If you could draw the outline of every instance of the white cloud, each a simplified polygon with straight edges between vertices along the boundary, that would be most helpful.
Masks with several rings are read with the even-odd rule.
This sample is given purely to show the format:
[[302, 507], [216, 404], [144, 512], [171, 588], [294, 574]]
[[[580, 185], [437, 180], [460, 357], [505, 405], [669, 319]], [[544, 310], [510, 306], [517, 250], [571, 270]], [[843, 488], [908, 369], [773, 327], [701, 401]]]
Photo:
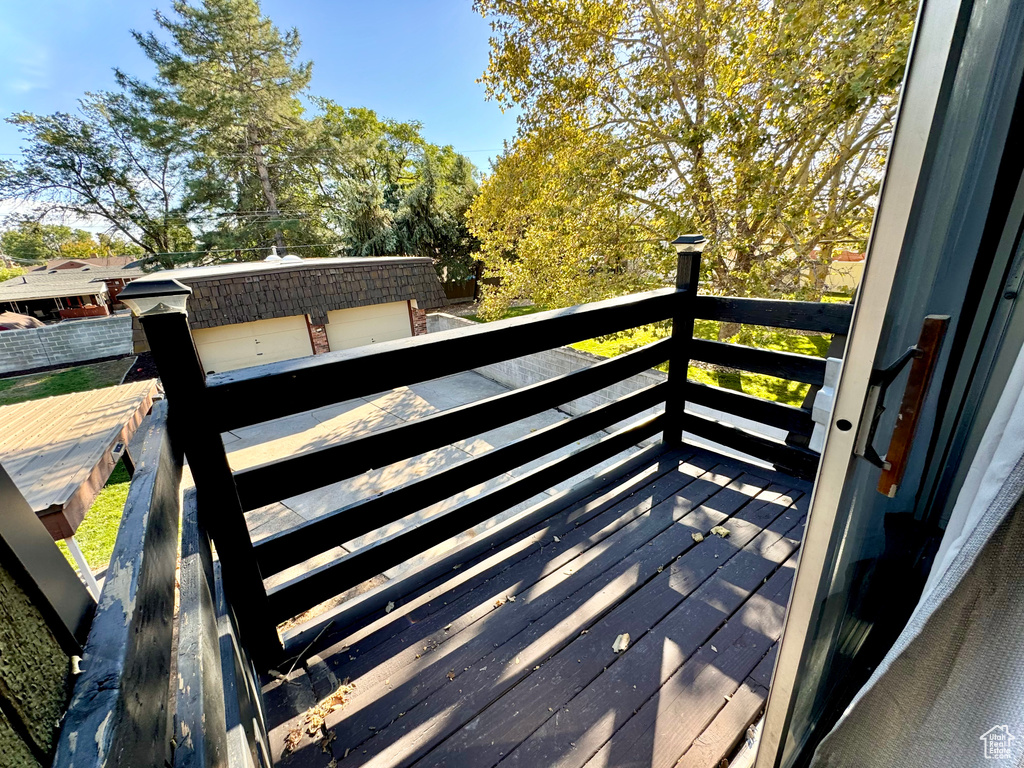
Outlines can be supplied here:
[[52, 86], [51, 61], [50, 51], [45, 47], [34, 47], [30, 50], [10, 51], [10, 61], [5, 84], [6, 89], [18, 93], [25, 93], [35, 90], [46, 89]]

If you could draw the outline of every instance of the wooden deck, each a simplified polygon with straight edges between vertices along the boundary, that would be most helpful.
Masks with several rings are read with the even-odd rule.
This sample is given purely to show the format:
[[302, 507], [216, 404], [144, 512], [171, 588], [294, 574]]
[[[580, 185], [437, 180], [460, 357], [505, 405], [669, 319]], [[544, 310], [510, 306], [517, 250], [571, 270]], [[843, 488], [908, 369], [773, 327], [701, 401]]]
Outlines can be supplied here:
[[151, 406], [157, 390], [155, 379], [9, 405], [0, 408], [0, 462], [55, 540], [72, 536]]
[[[693, 448], [654, 457], [583, 500], [562, 509], [552, 503], [550, 518], [420, 591], [363, 627], [326, 630], [300, 664], [271, 672], [263, 681], [273, 758], [281, 766], [606, 766], [676, 766], [711, 768], [730, 755], [765, 701], [810, 493], [808, 482]], [[629, 634], [628, 650], [618, 653], [612, 647], [623, 634]], [[728, 536], [710, 534], [715, 526], [724, 526]]]

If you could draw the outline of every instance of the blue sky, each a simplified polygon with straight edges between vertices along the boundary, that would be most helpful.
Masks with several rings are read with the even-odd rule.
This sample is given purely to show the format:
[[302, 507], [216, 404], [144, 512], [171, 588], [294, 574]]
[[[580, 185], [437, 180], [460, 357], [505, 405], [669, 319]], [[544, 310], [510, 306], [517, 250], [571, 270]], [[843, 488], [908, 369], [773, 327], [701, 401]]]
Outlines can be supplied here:
[[[310, 92], [332, 98], [344, 106], [367, 106], [385, 117], [423, 122], [425, 138], [434, 143], [449, 144], [468, 156], [482, 170], [515, 130], [515, 117], [485, 99], [484, 87], [475, 82], [487, 65], [489, 24], [472, 10], [471, 0], [262, 0], [263, 11], [281, 28], [297, 27], [303, 40], [302, 57], [315, 63]], [[170, 2], [159, 0], [0, 0], [0, 113], [4, 118], [16, 110], [43, 113], [73, 110], [81, 93], [113, 88], [113, 66], [137, 75], [152, 76], [152, 67], [130, 36], [129, 29], [153, 30], [152, 8], [168, 9]], [[9, 156], [20, 148], [17, 131], [7, 124], [0, 124], [0, 155]]]

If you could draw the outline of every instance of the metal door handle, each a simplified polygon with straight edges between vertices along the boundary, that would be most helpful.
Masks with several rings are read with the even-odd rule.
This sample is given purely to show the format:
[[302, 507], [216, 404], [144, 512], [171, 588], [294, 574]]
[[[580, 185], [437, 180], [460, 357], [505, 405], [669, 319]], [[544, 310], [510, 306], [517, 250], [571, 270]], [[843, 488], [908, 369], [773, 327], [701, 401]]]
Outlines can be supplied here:
[[[882, 470], [877, 490], [890, 498], [894, 496], [904, 475], [926, 392], [935, 368], [950, 319], [949, 315], [929, 315], [924, 320], [918, 342], [888, 367], [872, 371], [865, 410], [871, 411], [871, 420], [863, 420], [858, 434], [854, 452]], [[880, 418], [885, 409], [882, 403], [888, 388], [906, 365], [912, 361], [911, 367], [897, 419], [884, 460], [875, 449], [873, 443]]]

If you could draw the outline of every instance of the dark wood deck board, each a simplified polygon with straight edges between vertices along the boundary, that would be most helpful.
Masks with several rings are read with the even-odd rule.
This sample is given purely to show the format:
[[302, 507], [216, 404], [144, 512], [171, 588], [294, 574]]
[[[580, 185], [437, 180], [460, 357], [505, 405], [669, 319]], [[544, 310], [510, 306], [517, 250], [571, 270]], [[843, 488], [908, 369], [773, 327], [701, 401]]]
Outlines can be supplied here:
[[794, 556], [767, 583], [749, 598], [740, 611], [672, 675], [652, 698], [615, 733], [586, 765], [638, 768], [673, 766], [725, 704], [725, 696], [734, 693], [739, 684], [759, 663], [779, 637], [795, 568]]
[[[396, 650], [368, 674], [358, 678], [358, 693], [335, 718], [328, 721], [329, 728], [343, 721], [346, 730], [358, 737], [379, 731], [447, 683], [477, 663], [488, 666], [484, 659], [496, 648], [501, 648], [503, 663], [514, 664], [519, 650], [557, 624], [564, 630], [585, 619], [579, 616], [571, 618], [574, 609], [585, 610], [597, 595], [606, 610], [644, 581], [633, 578], [631, 583], [616, 584], [628, 569], [639, 567], [644, 571], [658, 567], [647, 548], [641, 557], [635, 553], [686, 515], [694, 514], [686, 524], [693, 533], [701, 529], [704, 517], [714, 513], [701, 506], [710, 499], [722, 497], [718, 504], [739, 506], [765, 486], [738, 480], [735, 487], [723, 489], [733, 473], [717, 474], [711, 469], [712, 479], [697, 478], [660, 504], [583, 552], [560, 569], [545, 569], [544, 576], [515, 596], [503, 591], [489, 595], [479, 604], [493, 610], [501, 600], [514, 596], [499, 611], [491, 610], [485, 621], [475, 622], [452, 637], [455, 626], [434, 635], [427, 643]], [[662, 542], [661, 550], [685, 545], [685, 540]], [[668, 555], [658, 551], [659, 564]], [[694, 544], [687, 532], [684, 538]]]
[[763, 709], [768, 693], [768, 687], [779, 645], [775, 644], [769, 652], [728, 701], [711, 723], [684, 754], [675, 768], [701, 768], [720, 765], [721, 761], [731, 755], [744, 737], [749, 726], [756, 721]]
[[[770, 600], [791, 571], [791, 556], [799, 542], [808, 483], [699, 450], [679, 467], [646, 473], [639, 488], [627, 479], [553, 515], [548, 521], [453, 575], [452, 581], [420, 595], [390, 616], [354, 631], [325, 634], [304, 666], [318, 698], [346, 679], [356, 684], [345, 705], [327, 716], [328, 752], [313, 744], [281, 760], [282, 765], [409, 765], [581, 765], [603, 750], [618, 766], [622, 750], [648, 755], [636, 764], [673, 764], [688, 752], [689, 766], [736, 743], [763, 687], [753, 676], [772, 643], [770, 627], [754, 642], [742, 616], [772, 625]], [[735, 675], [731, 690], [695, 708], [683, 689], [694, 674], [711, 675], [708, 666], [720, 676]], [[667, 707], [687, 709], [687, 734], [666, 737], [658, 730], [659, 698], [668, 696]], [[739, 631], [746, 652], [715, 654], [714, 665], [706, 663], [708, 637], [731, 639]], [[733, 532], [728, 539], [710, 535], [697, 545], [692, 536], [722, 522]], [[629, 632], [633, 641], [627, 653], [615, 655], [610, 646], [619, 632]], [[706, 749], [690, 748], [699, 736]], [[722, 660], [733, 660], [722, 673]]]
[[[634, 518], [694, 479], [687, 471], [691, 468], [709, 469], [719, 461], [708, 455], [694, 456], [688, 452], [675, 461], [663, 465], [650, 475], [643, 473], [642, 483], [626, 482], [618, 483], [552, 515], [544, 523], [505, 544], [500, 550], [465, 565], [437, 588], [412, 597], [397, 606], [391, 614], [366, 627], [351, 631], [346, 628], [327, 632], [317, 647], [324, 648], [320, 653], [345, 675], [354, 676], [373, 665], [369, 651], [399, 636], [398, 642], [414, 642], [448, 623], [448, 616], [458, 620], [479, 598], [481, 587], [497, 592], [513, 590], [524, 573], [536, 572], [533, 560], [524, 568], [522, 560], [543, 556], [549, 569], [556, 568], [615, 530], [613, 524], [624, 525], [633, 518], [613, 508], [642, 491], [646, 497], [631, 513]], [[336, 653], [340, 647], [352, 648], [355, 659], [348, 663]], [[678, 463], [682, 461], [688, 462], [681, 470]], [[560, 549], [552, 539], [559, 537]]]

